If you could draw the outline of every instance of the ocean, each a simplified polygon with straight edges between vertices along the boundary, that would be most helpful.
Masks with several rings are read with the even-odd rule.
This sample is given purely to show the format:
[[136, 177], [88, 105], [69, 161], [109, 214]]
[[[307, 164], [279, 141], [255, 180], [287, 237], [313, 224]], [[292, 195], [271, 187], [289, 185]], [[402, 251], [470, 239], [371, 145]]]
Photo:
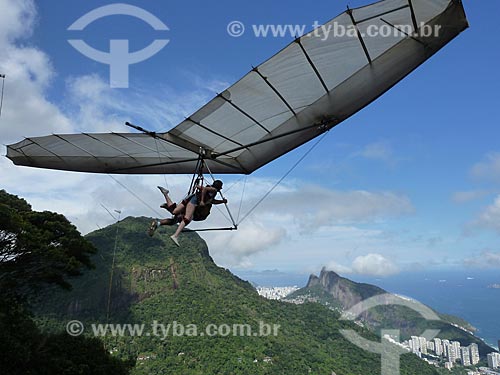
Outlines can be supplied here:
[[[415, 299], [439, 312], [454, 315], [464, 319], [477, 328], [476, 335], [480, 337], [488, 344], [497, 349], [500, 338], [500, 289], [488, 287], [494, 284], [500, 284], [500, 272], [477, 270], [469, 271], [441, 271], [406, 273], [384, 278], [363, 277], [355, 275], [349, 275], [343, 276], [357, 282], [364, 282], [378, 286], [390, 292], [407, 296]], [[291, 286], [295, 285], [302, 287], [306, 285], [308, 279], [308, 275], [291, 274], [269, 271], [263, 272], [236, 272], [240, 277], [261, 286]]]

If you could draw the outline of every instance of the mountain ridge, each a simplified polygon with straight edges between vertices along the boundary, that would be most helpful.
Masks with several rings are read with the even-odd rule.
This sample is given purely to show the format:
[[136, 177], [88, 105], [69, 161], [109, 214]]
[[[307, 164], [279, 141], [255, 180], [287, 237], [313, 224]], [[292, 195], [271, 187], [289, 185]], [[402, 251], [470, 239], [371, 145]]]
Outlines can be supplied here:
[[357, 304], [371, 297], [380, 296], [379, 302], [381, 305], [361, 313], [357, 318], [358, 323], [363, 325], [373, 332], [380, 335], [381, 329], [400, 329], [402, 339], [407, 339], [414, 335], [418, 336], [426, 328], [437, 328], [441, 331], [438, 337], [460, 342], [464, 346], [474, 343], [478, 344], [482, 358], [488, 353], [495, 350], [490, 347], [479, 338], [474, 335], [472, 325], [460, 318], [438, 312], [416, 301], [417, 305], [432, 310], [441, 319], [437, 323], [425, 323], [425, 319], [418, 313], [402, 306], [395, 306], [391, 304], [383, 306], [393, 296], [397, 298], [407, 298], [390, 293], [375, 285], [363, 283], [358, 283], [343, 277], [338, 274], [323, 267], [319, 276], [311, 274], [305, 287], [294, 292], [285, 298], [286, 301], [300, 303], [308, 301], [322, 304], [340, 313], [344, 313]]
[[[307, 303], [302, 305], [267, 300], [259, 296], [251, 285], [213, 262], [205, 242], [194, 232], [182, 233], [180, 249], [168, 239], [174, 228], [161, 227], [152, 239], [144, 233], [151, 219], [130, 217], [85, 236], [99, 251], [92, 259], [96, 268], [71, 281], [74, 289], [69, 293], [49, 289], [40, 295], [35, 313], [39, 323], [45, 330], [64, 330], [68, 321], [79, 320], [86, 328], [96, 324], [142, 324], [148, 333], [141, 335], [107, 335], [100, 337], [115, 357], [137, 361], [132, 374], [160, 373], [165, 374], [313, 374], [362, 375], [380, 368], [380, 356], [362, 350], [349, 342], [339, 333], [343, 329], [351, 329], [370, 340], [379, 341], [377, 336], [351, 322], [339, 320], [341, 315], [318, 304]], [[437, 375], [436, 370], [413, 355], [404, 354], [401, 361], [401, 375]], [[233, 327], [239, 324], [252, 329], [252, 335], [201, 335], [208, 326]], [[151, 324], [169, 326], [197, 327], [198, 335], [153, 334]], [[279, 326], [277, 334], [259, 335], [259, 327], [265, 324], [272, 327]], [[92, 330], [86, 329], [86, 335], [92, 335]], [[111, 269], [114, 261], [115, 265], [111, 279]], [[116, 241], [116, 252], [113, 260]]]

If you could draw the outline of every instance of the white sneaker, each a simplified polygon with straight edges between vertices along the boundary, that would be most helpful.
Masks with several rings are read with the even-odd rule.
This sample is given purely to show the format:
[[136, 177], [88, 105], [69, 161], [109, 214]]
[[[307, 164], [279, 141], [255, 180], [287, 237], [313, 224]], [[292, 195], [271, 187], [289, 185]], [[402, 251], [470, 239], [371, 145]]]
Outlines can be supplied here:
[[161, 186], [157, 186], [158, 188], [162, 193], [162, 194], [167, 195], [169, 192], [169, 190], [164, 188]]
[[148, 235], [152, 237], [154, 234], [154, 233], [158, 226], [157, 220], [153, 220], [150, 225], [147, 232], [148, 232]]
[[180, 247], [180, 245], [178, 241], [178, 238], [173, 235], [171, 236], [170, 237], [175, 244]]

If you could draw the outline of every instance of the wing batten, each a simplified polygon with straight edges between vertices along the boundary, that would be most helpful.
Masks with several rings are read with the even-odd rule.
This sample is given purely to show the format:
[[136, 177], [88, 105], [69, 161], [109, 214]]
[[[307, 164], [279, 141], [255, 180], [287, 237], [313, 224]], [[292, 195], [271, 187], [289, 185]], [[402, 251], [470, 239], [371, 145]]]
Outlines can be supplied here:
[[129, 157], [135, 161], [135, 162], [139, 162], [135, 157], [129, 154], [117, 147], [113, 145], [95, 137], [90, 134], [86, 133], [81, 133], [84, 135], [96, 141], [114, 149], [121, 153], [123, 155]]
[[283, 96], [273, 85], [269, 80], [268, 77], [266, 77], [261, 73], [257, 67], [256, 67], [252, 69], [269, 87], [279, 98], [285, 105], [294, 116], [296, 116], [296, 112], [294, 110], [291, 106]]
[[226, 98], [221, 94], [218, 95], [235, 109], [249, 119], [255, 124], [257, 125], [267, 133], [269, 134], [270, 132], [267, 128], [263, 126], [260, 122], [253, 117], [244, 110], [237, 105], [230, 99]]
[[358, 28], [357, 23], [352, 12], [349, 8], [347, 12], [352, 22], [352, 23], [355, 28], [357, 33], [358, 39], [360, 42], [365, 55], [367, 59], [369, 64], [372, 64], [372, 59], [369, 52], [361, 33], [360, 29]]
[[325, 82], [319, 71], [311, 59], [305, 48], [301, 42], [301, 38], [296, 38], [296, 42], [300, 47], [306, 59], [316, 75], [325, 91], [326, 94], [330, 93], [329, 92], [328, 87], [327, 87]]

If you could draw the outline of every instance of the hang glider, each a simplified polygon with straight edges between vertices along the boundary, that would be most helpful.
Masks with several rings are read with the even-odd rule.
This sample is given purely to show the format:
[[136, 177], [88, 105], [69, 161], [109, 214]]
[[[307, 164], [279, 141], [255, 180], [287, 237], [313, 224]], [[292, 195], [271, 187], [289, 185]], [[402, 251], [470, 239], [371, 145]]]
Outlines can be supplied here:
[[[298, 38], [268, 60], [252, 70], [237, 82], [168, 132], [156, 133], [144, 131], [140, 133], [76, 134], [56, 135], [28, 138], [7, 147], [7, 155], [15, 164], [33, 167], [86, 172], [121, 174], [177, 174], [193, 173], [201, 155], [214, 173], [249, 174], [264, 165], [332, 128], [372, 102], [405, 77], [469, 26], [460, 0], [384, 0], [367, 6], [348, 10], [321, 27], [325, 30], [342, 27], [353, 32], [344, 35], [324, 34], [318, 29]], [[393, 36], [373, 35], [370, 30], [394, 30]], [[438, 31], [429, 36], [423, 33], [430, 28]], [[410, 25], [410, 30], [401, 26]]]

